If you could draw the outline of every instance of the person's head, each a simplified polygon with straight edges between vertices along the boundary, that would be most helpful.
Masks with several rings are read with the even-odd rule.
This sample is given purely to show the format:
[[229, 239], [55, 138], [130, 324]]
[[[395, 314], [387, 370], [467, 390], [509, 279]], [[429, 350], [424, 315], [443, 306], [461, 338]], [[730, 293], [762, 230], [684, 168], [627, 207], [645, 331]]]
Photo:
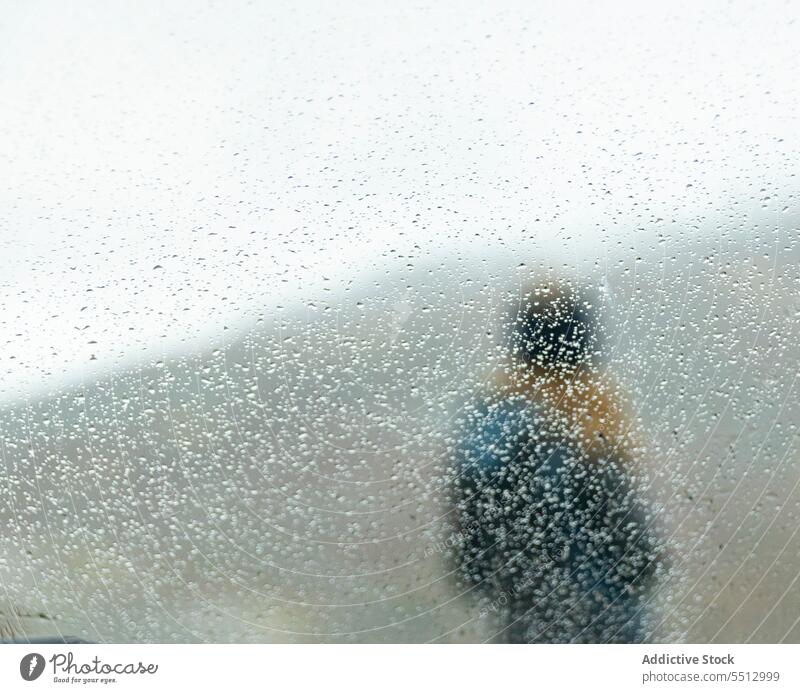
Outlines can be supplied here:
[[524, 294], [513, 312], [510, 334], [510, 345], [513, 358], [527, 366], [549, 370], [555, 367], [573, 368], [590, 363], [598, 351], [598, 338], [595, 311], [592, 304], [582, 291], [568, 284], [544, 283], [535, 286]]

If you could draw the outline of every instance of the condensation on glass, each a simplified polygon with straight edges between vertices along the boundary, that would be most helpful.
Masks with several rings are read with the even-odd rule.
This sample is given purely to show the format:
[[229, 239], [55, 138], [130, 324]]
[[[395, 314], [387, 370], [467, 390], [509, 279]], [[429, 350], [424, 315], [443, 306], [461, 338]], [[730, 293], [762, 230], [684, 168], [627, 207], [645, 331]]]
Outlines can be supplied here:
[[[480, 642], [490, 640], [800, 641], [796, 576], [800, 570], [797, 364], [800, 339], [798, 160], [797, 32], [778, 5], [560, 8], [511, 3], [500, 9], [476, 3], [345, 5], [172, 3], [169, 9], [100, 2], [81, 6], [29, 2], [9, 10], [0, 32], [0, 128], [3, 134], [0, 243], [0, 640], [59, 634], [94, 641]], [[536, 293], [560, 290], [591, 313], [594, 340], [574, 363], [558, 349], [577, 335], [552, 320], [533, 357], [513, 344], [520, 317]], [[624, 607], [584, 607], [572, 598], [593, 579], [595, 597]], [[649, 582], [639, 589], [631, 576], [641, 569]], [[636, 630], [621, 626], [635, 610]]]

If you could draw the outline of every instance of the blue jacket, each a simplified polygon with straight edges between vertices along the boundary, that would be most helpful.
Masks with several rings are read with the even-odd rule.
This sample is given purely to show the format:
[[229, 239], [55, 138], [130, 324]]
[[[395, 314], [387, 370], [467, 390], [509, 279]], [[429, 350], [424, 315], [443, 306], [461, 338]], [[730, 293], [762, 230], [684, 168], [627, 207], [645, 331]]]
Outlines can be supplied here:
[[485, 606], [504, 614], [506, 639], [517, 642], [636, 642], [643, 639], [641, 617], [657, 551], [645, 507], [639, 499], [624, 468], [623, 455], [610, 444], [588, 451], [565, 421], [533, 398], [515, 394], [486, 397], [467, 407], [459, 430], [453, 485], [458, 527], [456, 538], [458, 568], [466, 583], [481, 591]]

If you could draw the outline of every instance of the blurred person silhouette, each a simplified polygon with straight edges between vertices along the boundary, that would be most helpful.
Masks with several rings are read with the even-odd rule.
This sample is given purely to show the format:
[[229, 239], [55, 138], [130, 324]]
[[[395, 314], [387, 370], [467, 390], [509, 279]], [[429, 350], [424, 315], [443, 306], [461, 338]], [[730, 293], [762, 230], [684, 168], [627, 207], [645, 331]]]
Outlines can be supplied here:
[[508, 343], [509, 361], [494, 378], [488, 391], [466, 408], [459, 435], [452, 488], [456, 515], [456, 558], [459, 575], [482, 595], [483, 610], [502, 614], [502, 637], [509, 642], [641, 642], [645, 636], [642, 618], [659, 555], [649, 516], [636, 490], [633, 469], [635, 447], [618, 393], [599, 374], [600, 337], [596, 309], [584, 292], [566, 283], [548, 283], [532, 288], [512, 313]]

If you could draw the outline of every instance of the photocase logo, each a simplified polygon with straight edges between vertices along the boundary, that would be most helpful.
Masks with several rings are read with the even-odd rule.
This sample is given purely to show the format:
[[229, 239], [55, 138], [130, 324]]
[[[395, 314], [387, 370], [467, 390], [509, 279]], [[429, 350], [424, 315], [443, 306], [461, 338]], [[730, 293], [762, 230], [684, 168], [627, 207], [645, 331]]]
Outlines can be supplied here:
[[23, 679], [27, 681], [31, 681], [35, 680], [43, 673], [45, 666], [45, 661], [43, 655], [36, 653], [31, 653], [24, 656], [20, 663], [20, 673]]

